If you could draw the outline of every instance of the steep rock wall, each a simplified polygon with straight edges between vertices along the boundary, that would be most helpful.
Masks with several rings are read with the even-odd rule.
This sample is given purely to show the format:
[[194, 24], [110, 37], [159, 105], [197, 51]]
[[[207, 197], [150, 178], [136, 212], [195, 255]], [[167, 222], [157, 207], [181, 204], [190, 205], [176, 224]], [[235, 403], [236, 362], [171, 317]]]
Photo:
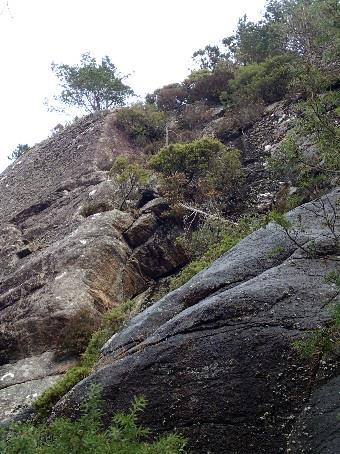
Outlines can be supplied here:
[[[76, 314], [86, 311], [98, 320], [102, 312], [144, 291], [154, 279], [170, 272], [184, 263], [187, 258], [173, 242], [179, 228], [155, 211], [156, 202], [132, 215], [116, 209], [117, 189], [107, 175], [115, 154], [137, 152], [115, 126], [114, 113], [106, 112], [84, 117], [62, 131], [32, 148], [10, 166], [0, 177], [0, 412], [5, 419], [19, 413], [45, 388], [57, 379], [70, 364], [70, 360], [56, 361], [53, 352], [59, 345], [61, 328]], [[144, 222], [144, 236], [138, 239], [135, 232], [139, 217], [148, 214], [148, 222]], [[87, 206], [99, 207], [90, 217], [83, 214]], [[148, 262], [142, 259], [149, 256]]]

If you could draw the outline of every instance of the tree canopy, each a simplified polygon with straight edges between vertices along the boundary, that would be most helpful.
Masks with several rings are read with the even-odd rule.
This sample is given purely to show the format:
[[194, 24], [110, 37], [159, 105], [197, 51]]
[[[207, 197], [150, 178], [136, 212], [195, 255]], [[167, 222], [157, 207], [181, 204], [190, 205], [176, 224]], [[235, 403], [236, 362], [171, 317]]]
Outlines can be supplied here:
[[60, 64], [52, 63], [52, 70], [59, 80], [62, 88], [61, 94], [56, 99], [61, 101], [64, 105], [77, 107], [88, 112], [92, 112], [120, 106], [124, 105], [127, 98], [133, 95], [133, 90], [123, 82], [128, 77], [120, 75], [116, 67], [110, 60], [108, 56], [103, 57], [100, 64], [88, 53], [82, 54], [80, 64], [74, 65]]

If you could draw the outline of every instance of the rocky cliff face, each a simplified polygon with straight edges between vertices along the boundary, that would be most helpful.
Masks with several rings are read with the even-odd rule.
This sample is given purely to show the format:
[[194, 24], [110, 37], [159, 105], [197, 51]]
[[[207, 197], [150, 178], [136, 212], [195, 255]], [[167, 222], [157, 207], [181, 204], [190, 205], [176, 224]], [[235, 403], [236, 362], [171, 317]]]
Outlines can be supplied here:
[[[80, 383], [55, 406], [53, 414], [76, 416], [92, 381], [102, 386], [107, 421], [117, 409], [127, 408], [135, 395], [144, 394], [149, 402], [142, 421], [157, 432], [177, 429], [188, 438], [190, 447], [194, 453], [336, 453], [340, 446], [336, 415], [340, 412], [338, 359], [335, 355], [302, 360], [291, 344], [307, 332], [327, 325], [331, 317], [327, 306], [337, 300], [339, 289], [324, 280], [328, 272], [340, 270], [339, 252], [334, 243], [334, 234], [340, 236], [340, 191], [335, 189], [322, 203], [304, 205], [289, 213], [290, 220], [299, 224], [299, 233], [294, 244], [280, 227], [271, 224], [251, 235], [179, 289], [169, 294], [134, 318], [103, 347], [101, 360], [91, 375]], [[117, 209], [117, 188], [107, 175], [115, 154], [138, 152], [116, 127], [113, 112], [85, 117], [27, 152], [0, 176], [0, 417], [2, 421], [23, 416], [36, 396], [53, 383], [75, 362], [73, 358], [60, 358], [55, 355], [63, 328], [76, 314], [88, 313], [96, 322], [105, 310], [143, 293], [157, 280], [174, 272], [186, 262], [186, 256], [173, 240], [182, 229], [167, 213], [167, 201], [150, 193], [128, 213]], [[245, 179], [228, 208], [231, 214], [266, 211], [275, 199], [280, 183], [272, 180], [265, 162], [290, 125], [291, 111], [286, 103], [268, 107], [263, 117], [241, 134], [230, 134], [230, 143], [242, 149]], [[327, 225], [327, 219], [334, 216], [334, 232]]]
[[[181, 288], [171, 293], [133, 319], [123, 331], [113, 336], [103, 349], [102, 360], [93, 374], [79, 384], [56, 405], [54, 415], [76, 415], [91, 383], [96, 382], [102, 387], [106, 419], [117, 409], [126, 408], [134, 395], [145, 394], [149, 404], [143, 416], [143, 422], [158, 432], [177, 429], [187, 436], [192, 452], [203, 453], [333, 453], [338, 452], [340, 444], [337, 415], [340, 410], [340, 402], [338, 390], [339, 364], [335, 357], [301, 359], [292, 344], [306, 332], [324, 326], [330, 319], [328, 307], [338, 297], [339, 289], [325, 282], [325, 276], [332, 271], [339, 271], [339, 253], [332, 233], [325, 225], [325, 220], [336, 209], [336, 234], [340, 235], [339, 210], [340, 190], [335, 190], [320, 205], [308, 204], [293, 210], [288, 219], [303, 226], [295, 245], [279, 226], [271, 224], [246, 238], [207, 269], [199, 273]], [[318, 252], [312, 258], [308, 253], [309, 246]]]
[[[114, 115], [104, 113], [83, 118], [65, 130], [31, 149], [4, 172], [0, 178], [0, 406], [1, 417], [5, 419], [19, 412], [44, 389], [57, 380], [69, 365], [70, 361], [56, 361], [53, 353], [60, 341], [60, 331], [68, 320], [85, 311], [95, 319], [105, 310], [144, 291], [154, 279], [167, 274], [184, 263], [186, 258], [173, 241], [178, 228], [160, 214], [165, 208], [164, 201], [155, 199], [135, 211], [135, 215], [125, 213], [115, 208], [116, 188], [107, 176], [114, 154], [134, 152], [131, 146], [114, 126]], [[91, 215], [85, 211], [91, 207]]]

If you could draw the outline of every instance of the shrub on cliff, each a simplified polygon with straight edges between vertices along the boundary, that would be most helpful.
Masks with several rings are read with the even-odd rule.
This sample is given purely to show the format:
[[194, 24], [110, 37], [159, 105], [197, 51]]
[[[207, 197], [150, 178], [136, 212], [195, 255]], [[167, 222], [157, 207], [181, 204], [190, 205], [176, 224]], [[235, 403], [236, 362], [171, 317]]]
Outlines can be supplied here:
[[174, 434], [165, 435], [149, 442], [149, 430], [138, 424], [138, 415], [146, 407], [146, 401], [142, 396], [134, 399], [128, 412], [121, 412], [115, 414], [109, 427], [104, 429], [101, 422], [103, 414], [99, 388], [95, 385], [90, 388], [88, 400], [82, 406], [81, 416], [76, 420], [72, 420], [65, 418], [58, 418], [46, 424], [18, 423], [0, 429], [0, 452], [4, 454], [12, 454], [23, 453], [28, 454], [45, 453], [72, 454], [76, 453], [129, 454], [175, 454], [184, 452], [185, 441], [180, 435]]
[[160, 139], [164, 137], [165, 133], [165, 127], [166, 121], [165, 114], [157, 109], [156, 106], [139, 104], [129, 107], [122, 108], [116, 112], [117, 124], [121, 129], [123, 129], [130, 139], [136, 144], [142, 146]]
[[292, 80], [292, 69], [291, 65], [293, 62], [292, 56], [287, 55], [271, 57], [260, 63], [256, 63], [241, 67], [236, 71], [234, 79], [230, 81], [231, 94], [225, 92], [222, 96], [223, 101], [230, 99], [237, 104], [239, 99], [246, 99], [248, 103], [251, 101], [256, 101], [261, 100], [266, 103], [271, 103], [280, 100], [286, 95], [290, 81]]
[[139, 188], [148, 184], [150, 178], [150, 174], [147, 169], [132, 156], [124, 155], [118, 155], [115, 159], [111, 168], [110, 175], [115, 181], [118, 187], [117, 201], [119, 198], [119, 209], [123, 208], [129, 198], [135, 196]]
[[175, 83], [173, 84], [169, 84], [159, 89], [155, 90], [155, 92], [147, 95], [146, 98], [146, 102], [151, 105], [156, 105], [160, 109], [165, 111], [169, 110], [173, 110], [177, 109], [183, 105], [187, 102], [187, 95], [186, 88], [179, 83]]
[[228, 90], [229, 86], [229, 82], [233, 77], [233, 73], [230, 64], [222, 61], [215, 65], [214, 69], [210, 70], [206, 68], [192, 71], [190, 75], [184, 80], [183, 85], [186, 87], [188, 95], [188, 102], [191, 103], [197, 101], [203, 101], [209, 103], [216, 104], [220, 104], [220, 96], [222, 92]]
[[155, 155], [150, 160], [150, 164], [153, 169], [159, 172], [163, 180], [163, 185], [164, 190], [170, 192], [170, 196], [175, 194], [177, 199], [197, 201], [210, 196], [226, 195], [235, 182], [241, 177], [242, 173], [239, 150], [226, 148], [218, 139], [204, 137], [188, 143], [176, 143], [163, 148]]
[[175, 110], [185, 105], [193, 103], [198, 101], [210, 104], [220, 104], [220, 96], [222, 92], [228, 90], [230, 80], [233, 76], [233, 71], [231, 65], [225, 61], [221, 61], [215, 65], [212, 69], [205, 67], [191, 72], [185, 80], [180, 83], [171, 84], [158, 89], [152, 94], [147, 95], [146, 100], [149, 104], [155, 105], [162, 110]]
[[339, 142], [340, 138], [340, 129], [338, 122], [340, 99], [340, 92], [328, 90], [320, 95], [316, 92], [305, 101], [301, 101], [295, 106], [296, 116], [292, 123], [292, 127], [288, 132], [278, 148], [272, 155], [269, 163], [273, 172], [277, 175], [284, 176], [299, 188], [300, 195], [314, 198], [325, 188], [331, 187], [339, 182], [340, 160]]
[[264, 219], [260, 217], [242, 217], [236, 222], [232, 222], [217, 216], [210, 216], [194, 231], [188, 231], [177, 239], [191, 260], [178, 274], [171, 277], [169, 281], [162, 286], [153, 299], [157, 300], [169, 292], [183, 285], [196, 274], [205, 268], [211, 265], [211, 263], [238, 243], [242, 239], [264, 224]]

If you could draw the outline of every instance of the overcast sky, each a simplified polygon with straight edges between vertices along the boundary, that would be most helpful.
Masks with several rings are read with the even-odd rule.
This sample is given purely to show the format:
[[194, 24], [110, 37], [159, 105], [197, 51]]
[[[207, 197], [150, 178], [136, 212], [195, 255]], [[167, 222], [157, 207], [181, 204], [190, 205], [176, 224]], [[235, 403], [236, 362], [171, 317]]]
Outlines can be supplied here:
[[71, 119], [61, 114], [48, 112], [44, 104], [44, 98], [51, 98], [57, 92], [58, 84], [50, 69], [51, 62], [73, 64], [78, 62], [81, 54], [89, 50], [97, 59], [107, 54], [122, 74], [132, 73], [128, 81], [137, 94], [142, 96], [165, 84], [182, 80], [188, 73], [188, 69], [192, 67], [191, 56], [194, 51], [208, 44], [218, 43], [224, 37], [232, 33], [236, 26], [238, 18], [244, 14], [253, 19], [257, 19], [263, 10], [265, 0], [173, 0], [169, 1], [147, 0], [9, 0], [7, 9], [5, 0], [0, 0], [0, 107], [1, 111], [0, 134], [0, 172], [11, 162], [6, 158], [19, 143], [32, 145], [46, 138], [54, 126]]

